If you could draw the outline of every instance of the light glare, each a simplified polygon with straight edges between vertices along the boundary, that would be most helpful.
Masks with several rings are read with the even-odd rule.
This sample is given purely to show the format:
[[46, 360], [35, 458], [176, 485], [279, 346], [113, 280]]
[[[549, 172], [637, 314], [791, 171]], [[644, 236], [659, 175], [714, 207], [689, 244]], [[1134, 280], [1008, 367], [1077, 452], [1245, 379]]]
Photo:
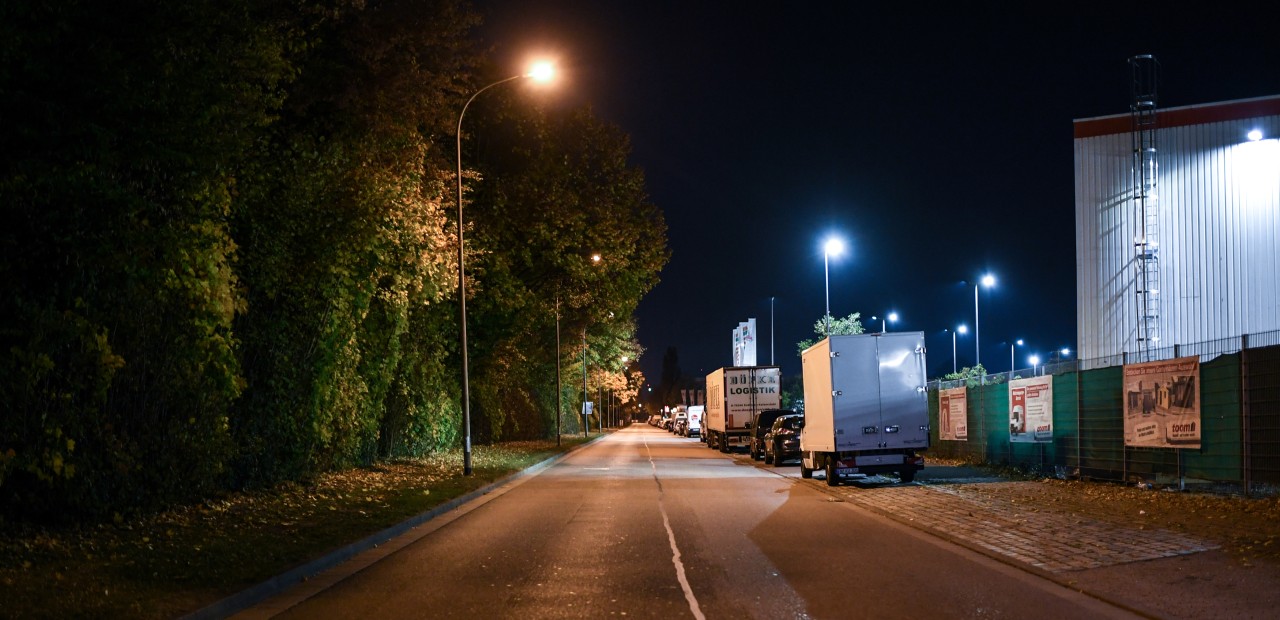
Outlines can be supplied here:
[[826, 241], [824, 248], [827, 256], [838, 256], [844, 251], [844, 243], [838, 238], [831, 238]]
[[988, 274], [983, 276], [981, 280], [981, 284], [986, 287], [990, 287], [994, 286], [995, 282], [994, 276]]
[[1257, 129], [1255, 129], [1248, 132], [1247, 136], [1250, 141], [1260, 141], [1263, 135], [1261, 131]]
[[537, 82], [548, 82], [554, 78], [555, 72], [554, 66], [549, 62], [542, 61], [534, 64], [526, 76]]
[[962, 324], [958, 326], [956, 331], [960, 334], [967, 334], [967, 326]]

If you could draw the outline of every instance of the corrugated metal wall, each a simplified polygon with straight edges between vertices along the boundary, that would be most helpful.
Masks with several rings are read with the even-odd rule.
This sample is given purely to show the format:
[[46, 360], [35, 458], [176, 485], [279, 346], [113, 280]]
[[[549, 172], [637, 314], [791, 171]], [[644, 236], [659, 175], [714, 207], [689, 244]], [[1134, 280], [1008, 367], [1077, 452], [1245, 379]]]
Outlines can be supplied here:
[[[1157, 189], [1160, 218], [1160, 348], [1280, 329], [1280, 165], [1280, 115], [1256, 118], [1173, 127], [1158, 130], [1160, 168]], [[1123, 364], [1123, 354], [1137, 351], [1133, 275], [1135, 226], [1130, 171], [1132, 164], [1130, 134], [1124, 133], [1075, 139], [1078, 330], [1080, 360], [1091, 360], [1088, 368]], [[1259, 127], [1269, 139], [1249, 143], [1246, 133]]]

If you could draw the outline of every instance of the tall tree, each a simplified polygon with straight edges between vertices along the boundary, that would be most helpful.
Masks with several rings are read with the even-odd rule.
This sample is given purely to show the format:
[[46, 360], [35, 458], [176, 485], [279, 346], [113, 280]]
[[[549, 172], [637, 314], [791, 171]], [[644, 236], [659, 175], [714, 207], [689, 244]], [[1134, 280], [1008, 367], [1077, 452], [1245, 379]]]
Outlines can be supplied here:
[[6, 3], [0, 15], [0, 167], [0, 245], [5, 249], [0, 282], [6, 292], [0, 304], [0, 407], [0, 492], [8, 507], [26, 511], [96, 511], [105, 507], [138, 506], [199, 492], [217, 483], [231, 447], [226, 410], [242, 389], [231, 322], [242, 302], [233, 268], [236, 250], [226, 221], [235, 190], [234, 170], [279, 102], [279, 87], [290, 75], [285, 52], [292, 44], [285, 21], [273, 3], [238, 0], [160, 3], [126, 0], [113, 3]]
[[803, 340], [797, 343], [797, 355], [815, 344], [828, 335], [852, 335], [865, 333], [860, 320], [860, 313], [856, 312], [842, 318], [834, 318], [829, 315], [825, 315], [814, 323], [814, 332], [817, 337]]

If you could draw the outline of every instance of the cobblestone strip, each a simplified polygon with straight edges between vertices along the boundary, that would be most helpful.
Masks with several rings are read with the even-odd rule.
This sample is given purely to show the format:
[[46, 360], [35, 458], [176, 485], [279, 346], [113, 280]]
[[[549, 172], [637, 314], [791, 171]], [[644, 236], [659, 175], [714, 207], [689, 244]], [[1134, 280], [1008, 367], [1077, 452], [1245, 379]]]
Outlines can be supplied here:
[[[988, 493], [979, 494], [961, 485], [934, 486], [844, 487], [826, 489], [846, 501], [887, 515], [944, 536], [1053, 573], [1087, 569], [1198, 552], [1218, 547], [1212, 544], [1165, 530], [1153, 529], [1095, 519], [1083, 514], [1042, 506], [999, 501]], [[998, 485], [1025, 485], [1031, 482], [1009, 482]], [[1008, 489], [1016, 495], [1017, 488]]]

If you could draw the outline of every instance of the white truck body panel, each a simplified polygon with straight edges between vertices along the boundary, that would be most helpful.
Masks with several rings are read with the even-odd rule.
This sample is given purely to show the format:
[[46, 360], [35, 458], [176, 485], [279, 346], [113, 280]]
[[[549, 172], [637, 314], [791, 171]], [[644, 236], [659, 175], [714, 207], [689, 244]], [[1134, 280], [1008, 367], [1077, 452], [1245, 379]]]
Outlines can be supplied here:
[[[923, 450], [929, 446], [927, 393], [923, 390], [926, 381], [924, 339], [923, 332], [894, 333], [830, 336], [802, 353], [805, 402], [805, 425], [801, 434], [801, 450], [807, 452], [849, 452], [879, 450]], [[877, 463], [888, 464], [894, 459], [892, 455], [876, 456]]]
[[745, 434], [755, 413], [767, 409], [778, 409], [781, 405], [780, 367], [775, 366], [755, 366], [751, 367], [727, 367], [715, 370], [707, 376], [707, 402], [704, 413], [703, 425], [705, 430], [725, 434]]

